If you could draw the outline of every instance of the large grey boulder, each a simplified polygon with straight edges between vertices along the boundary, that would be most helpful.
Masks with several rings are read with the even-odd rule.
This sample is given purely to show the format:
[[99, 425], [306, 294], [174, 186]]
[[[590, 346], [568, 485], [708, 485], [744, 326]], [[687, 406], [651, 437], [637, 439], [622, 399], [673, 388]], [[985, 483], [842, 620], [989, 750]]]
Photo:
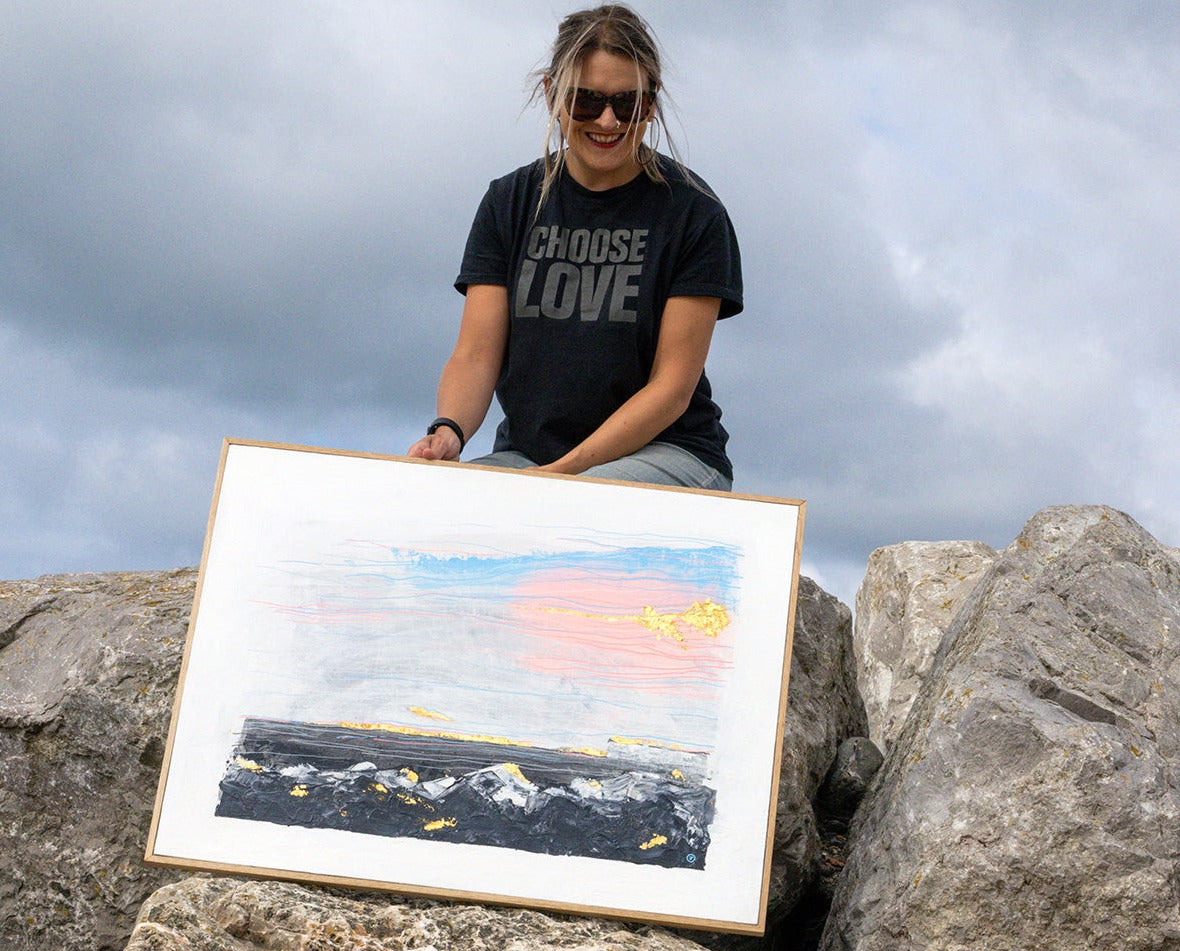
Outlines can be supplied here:
[[1069, 949], [1086, 948], [1161, 949], [1180, 947], [1180, 563], [1129, 517], [1106, 507], [1057, 507], [1038, 513], [978, 583], [950, 626], [915, 703], [853, 825], [851, 850], [823, 936], [823, 949]]
[[906, 542], [878, 549], [869, 556], [866, 574], [857, 592], [854, 637], [858, 685], [866, 706], [870, 739], [883, 751], [897, 736], [930, 666], [944, 634], [964, 600], [998, 556], [991, 547], [980, 542], [952, 541], [944, 542]]
[[178, 874], [145, 868], [142, 859], [195, 583], [195, 571], [45, 577], [34, 581], [0, 582], [0, 949], [122, 949], [144, 898]]
[[244, 951], [258, 947], [283, 951], [547, 951], [552, 948], [573, 951], [700, 951], [699, 945], [658, 928], [635, 930], [615, 922], [586, 918], [566, 918], [529, 911], [400, 899], [312, 888], [279, 882], [250, 882], [196, 876], [159, 890], [145, 905], [126, 951], [169, 951], [180, 948], [208, 951]]

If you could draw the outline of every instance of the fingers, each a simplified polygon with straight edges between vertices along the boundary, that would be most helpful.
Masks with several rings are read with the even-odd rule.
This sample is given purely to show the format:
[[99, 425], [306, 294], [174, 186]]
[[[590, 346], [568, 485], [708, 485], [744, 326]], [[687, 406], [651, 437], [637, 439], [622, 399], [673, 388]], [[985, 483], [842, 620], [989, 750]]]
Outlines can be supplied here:
[[447, 427], [441, 427], [434, 434], [425, 436], [413, 444], [405, 454], [410, 457], [431, 460], [458, 461], [460, 453], [460, 445], [457, 435]]

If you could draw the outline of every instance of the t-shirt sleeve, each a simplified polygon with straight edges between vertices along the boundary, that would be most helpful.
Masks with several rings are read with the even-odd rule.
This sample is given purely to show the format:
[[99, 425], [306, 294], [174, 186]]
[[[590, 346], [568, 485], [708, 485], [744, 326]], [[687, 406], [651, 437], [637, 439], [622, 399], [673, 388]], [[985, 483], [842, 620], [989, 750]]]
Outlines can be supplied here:
[[709, 205], [706, 213], [698, 215], [690, 222], [671, 282], [668, 296], [699, 296], [721, 298], [719, 318], [723, 319], [740, 313], [743, 308], [743, 292], [740, 253], [736, 234], [731, 221], [723, 206], [718, 203]]
[[508, 241], [499, 223], [501, 209], [495, 193], [495, 182], [486, 193], [478, 208], [467, 240], [459, 274], [454, 283], [455, 288], [461, 293], [466, 293], [467, 287], [473, 284], [486, 284], [507, 286], [509, 282], [509, 254]]

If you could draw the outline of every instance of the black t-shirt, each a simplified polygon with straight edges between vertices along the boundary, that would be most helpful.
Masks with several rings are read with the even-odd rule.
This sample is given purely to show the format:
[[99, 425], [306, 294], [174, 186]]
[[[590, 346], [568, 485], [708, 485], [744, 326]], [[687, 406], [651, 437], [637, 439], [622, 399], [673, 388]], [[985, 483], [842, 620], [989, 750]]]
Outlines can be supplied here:
[[[495, 393], [506, 416], [496, 432], [495, 450], [515, 449], [541, 465], [554, 461], [585, 439], [650, 379], [663, 307], [671, 296], [705, 296], [721, 298], [720, 318], [730, 317], [743, 309], [740, 258], [735, 232], [723, 206], [698, 178], [699, 190], [688, 183], [670, 160], [660, 157], [667, 184], [655, 183], [643, 173], [627, 184], [600, 193], [583, 188], [563, 169], [538, 216], [536, 209], [543, 172], [540, 160], [492, 182], [476, 214], [455, 286], [462, 292], [475, 283], [507, 287], [510, 319], [508, 343]], [[725, 453], [727, 435], [703, 372], [686, 412], [655, 439], [678, 445], [732, 479], [732, 467]]]

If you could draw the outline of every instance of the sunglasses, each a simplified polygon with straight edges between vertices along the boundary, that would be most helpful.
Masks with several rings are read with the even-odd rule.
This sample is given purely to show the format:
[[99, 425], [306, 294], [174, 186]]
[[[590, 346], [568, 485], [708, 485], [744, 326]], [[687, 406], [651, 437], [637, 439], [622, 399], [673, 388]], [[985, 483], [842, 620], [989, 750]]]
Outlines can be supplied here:
[[652, 93], [632, 90], [609, 95], [588, 89], [578, 88], [571, 93], [568, 103], [568, 113], [573, 120], [580, 122], [590, 122], [598, 119], [609, 103], [615, 116], [620, 122], [627, 124], [642, 121], [652, 108], [653, 98]]

